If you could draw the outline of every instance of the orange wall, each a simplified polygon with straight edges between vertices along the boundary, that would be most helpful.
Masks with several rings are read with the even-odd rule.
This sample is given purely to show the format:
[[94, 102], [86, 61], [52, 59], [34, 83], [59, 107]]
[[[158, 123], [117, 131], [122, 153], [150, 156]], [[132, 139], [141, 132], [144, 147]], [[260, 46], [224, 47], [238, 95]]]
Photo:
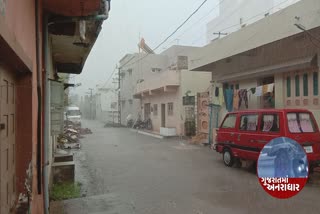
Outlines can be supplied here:
[[[15, 35], [16, 39], [23, 49], [29, 58], [35, 59], [35, 33], [34, 16], [35, 12], [34, 5], [34, 0], [10, 0], [6, 2], [6, 8], [5, 15], [6, 23], [8, 27]], [[35, 60], [33, 64], [35, 68]]]
[[[35, 0], [10, 0], [6, 2], [6, 7], [4, 17], [7, 28], [14, 37], [13, 39], [21, 48], [23, 52], [32, 62], [32, 71], [27, 74], [17, 74], [17, 82], [18, 86], [16, 91], [17, 107], [16, 105], [17, 115], [17, 130], [16, 143], [17, 147], [16, 152], [17, 162], [17, 191], [21, 192], [25, 191], [23, 184], [25, 179], [27, 167], [30, 161], [32, 161], [32, 174], [33, 178], [32, 183], [32, 190], [31, 213], [35, 213], [39, 214], [43, 213], [43, 187], [42, 190], [42, 194], [38, 194], [37, 187], [37, 135], [37, 72], [35, 30]], [[42, 69], [42, 53], [40, 53], [40, 63]], [[42, 12], [39, 12], [40, 18], [42, 21]], [[42, 23], [38, 23], [41, 29]], [[43, 8], [41, 4], [39, 8]], [[39, 50], [43, 50], [41, 46]], [[42, 4], [41, 0], [38, 1]]]

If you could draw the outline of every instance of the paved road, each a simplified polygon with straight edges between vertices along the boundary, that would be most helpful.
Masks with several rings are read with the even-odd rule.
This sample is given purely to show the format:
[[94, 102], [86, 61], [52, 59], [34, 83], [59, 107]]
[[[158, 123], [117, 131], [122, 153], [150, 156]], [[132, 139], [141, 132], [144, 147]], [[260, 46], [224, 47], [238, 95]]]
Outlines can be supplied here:
[[101, 123], [91, 121], [83, 124], [92, 129], [93, 133], [82, 140], [82, 150], [77, 155], [78, 162], [77, 171], [77, 178], [83, 185], [86, 197], [81, 199], [75, 199], [64, 202], [65, 211], [69, 214], [77, 213], [144, 214], [208, 214], [216, 213], [239, 214], [259, 214], [281, 213], [300, 214], [304, 213], [313, 214], [320, 214], [320, 205], [319, 201], [320, 187], [308, 185], [298, 196], [288, 200], [280, 200], [272, 198], [263, 191], [258, 182], [256, 175], [244, 169], [228, 168], [224, 166], [219, 155], [205, 147], [182, 144], [177, 140], [163, 140], [141, 135], [124, 128], [103, 128]]

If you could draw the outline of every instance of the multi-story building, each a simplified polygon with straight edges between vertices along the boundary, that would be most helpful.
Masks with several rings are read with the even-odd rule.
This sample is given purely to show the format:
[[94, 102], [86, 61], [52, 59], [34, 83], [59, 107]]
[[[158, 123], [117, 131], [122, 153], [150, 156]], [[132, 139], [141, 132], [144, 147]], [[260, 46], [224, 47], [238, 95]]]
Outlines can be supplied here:
[[[302, 108], [311, 110], [320, 124], [320, 119], [319, 52], [320, 20], [318, 13], [320, 9], [320, 2], [316, 0], [303, 0], [265, 18], [225, 37], [215, 41], [200, 49], [191, 56], [189, 62], [190, 69], [194, 71], [207, 71], [211, 73], [216, 87], [223, 88], [225, 100], [219, 104], [222, 106], [221, 119], [227, 111], [233, 111], [239, 109], [272, 108]], [[229, 95], [233, 94], [233, 98]]]
[[151, 71], [157, 69], [163, 69], [165, 64], [167, 63], [167, 56], [160, 55], [150, 54], [146, 57], [146, 53], [137, 53], [133, 54], [128, 54], [123, 57], [120, 61], [120, 77], [121, 81], [120, 86], [120, 95], [121, 117], [121, 124], [126, 126], [126, 119], [130, 114], [133, 120], [137, 119], [140, 113], [141, 109], [141, 104], [140, 100], [133, 97], [135, 93], [135, 89], [137, 84], [142, 81], [143, 76], [142, 71], [146, 70]]
[[265, 1], [249, 0], [225, 0], [220, 3], [219, 8], [219, 12], [218, 16], [207, 24], [207, 44], [213, 41], [216, 39], [221, 38], [257, 21], [263, 18], [289, 6], [301, 0], [269, 0]]
[[[122, 100], [121, 106], [123, 111], [122, 110], [123, 122], [130, 112], [137, 118], [139, 114], [142, 119], [151, 119], [152, 127], [152, 131], [164, 135], [169, 132], [173, 135], [185, 134], [184, 128], [186, 119], [194, 117], [195, 96], [200, 92], [206, 91], [210, 83], [203, 84], [204, 81], [210, 79], [211, 75], [207, 73], [196, 73], [188, 71], [188, 57], [197, 47], [173, 46], [160, 54], [135, 54], [131, 61], [134, 63], [122, 61], [125, 65], [123, 71], [121, 88]], [[126, 109], [126, 101], [124, 98], [129, 98], [128, 103], [129, 107]], [[129, 60], [131, 59], [128, 55], [125, 59]], [[128, 75], [130, 79], [126, 79]]]

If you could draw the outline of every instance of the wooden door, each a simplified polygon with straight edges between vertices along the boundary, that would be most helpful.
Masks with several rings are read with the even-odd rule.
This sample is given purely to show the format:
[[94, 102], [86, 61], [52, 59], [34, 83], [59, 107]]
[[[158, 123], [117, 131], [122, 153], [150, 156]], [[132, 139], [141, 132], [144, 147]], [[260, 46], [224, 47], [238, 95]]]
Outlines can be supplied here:
[[1, 150], [0, 161], [0, 191], [1, 213], [9, 213], [10, 208], [15, 205], [14, 204], [16, 192], [15, 161], [15, 83], [13, 75], [6, 70], [2, 67], [0, 67], [0, 129], [0, 146]]
[[161, 127], [165, 127], [166, 125], [165, 126], [166, 122], [166, 111], [165, 104], [161, 104]]

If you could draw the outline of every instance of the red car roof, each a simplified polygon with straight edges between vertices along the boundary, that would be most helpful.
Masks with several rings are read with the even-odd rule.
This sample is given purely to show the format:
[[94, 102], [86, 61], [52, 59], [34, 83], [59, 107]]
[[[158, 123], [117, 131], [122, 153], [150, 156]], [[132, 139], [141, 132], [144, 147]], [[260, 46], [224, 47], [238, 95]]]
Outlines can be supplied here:
[[240, 110], [232, 112], [227, 113], [229, 114], [236, 113], [244, 113], [261, 112], [269, 112], [267, 113], [274, 112], [306, 112], [310, 113], [310, 111], [306, 109], [252, 109], [250, 110]]

